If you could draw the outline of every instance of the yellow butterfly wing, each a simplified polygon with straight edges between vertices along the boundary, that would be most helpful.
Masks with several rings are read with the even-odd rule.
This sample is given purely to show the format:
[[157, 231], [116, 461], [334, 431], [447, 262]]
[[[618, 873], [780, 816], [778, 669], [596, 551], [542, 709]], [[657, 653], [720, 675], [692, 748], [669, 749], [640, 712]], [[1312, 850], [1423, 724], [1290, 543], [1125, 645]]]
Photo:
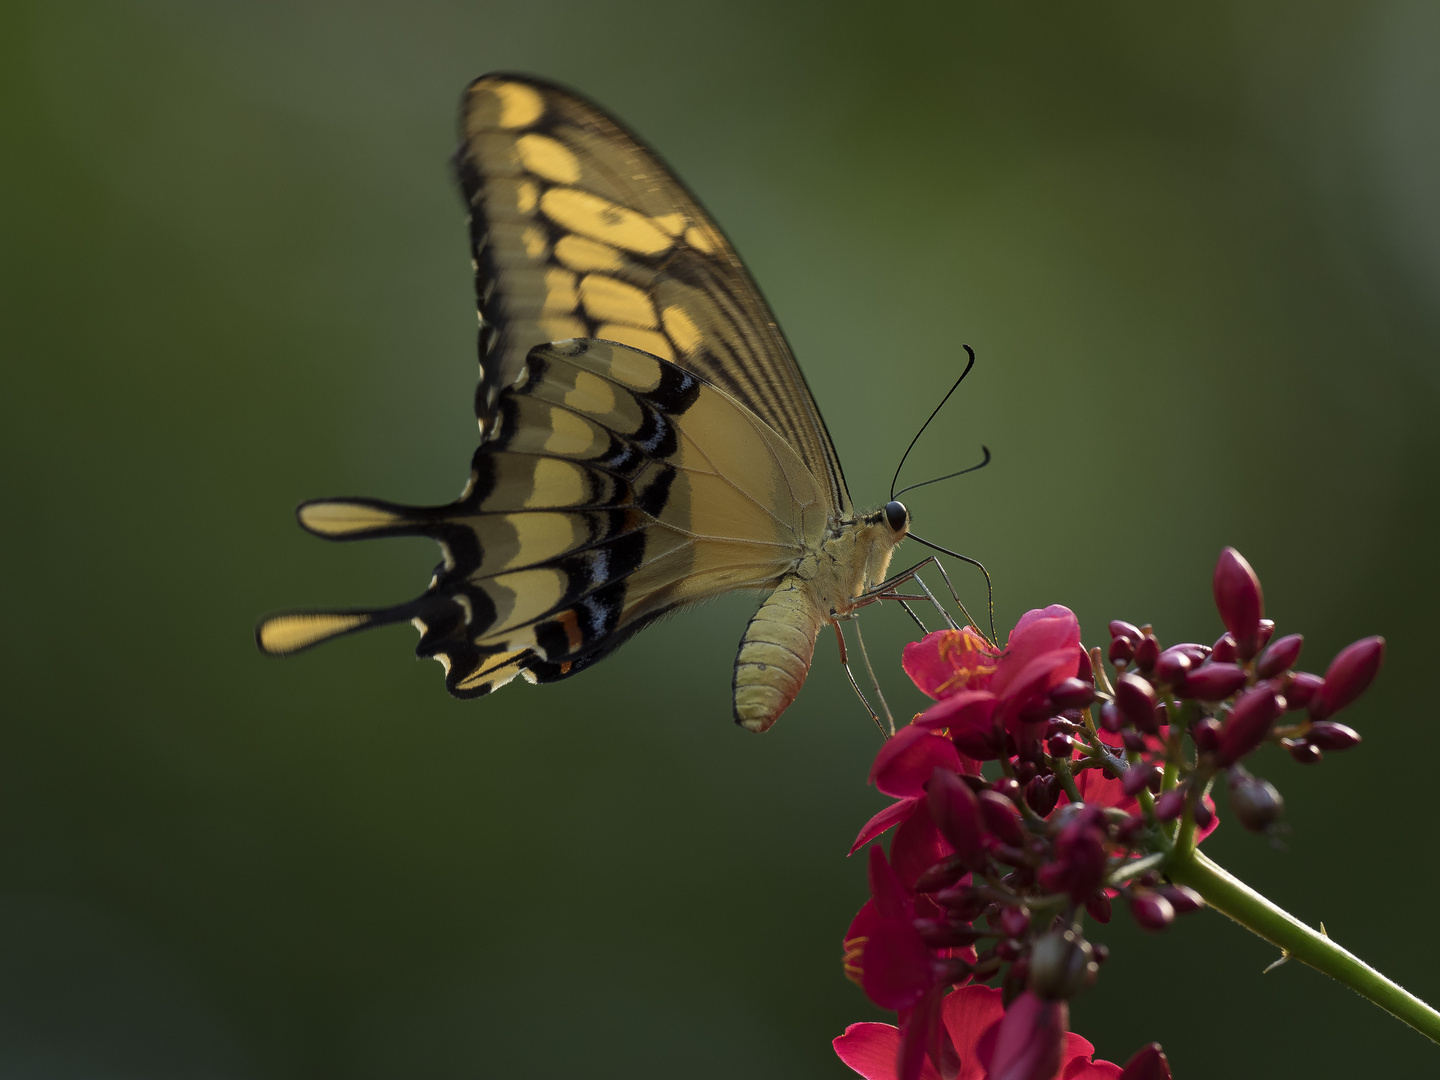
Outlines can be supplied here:
[[425, 595], [384, 609], [295, 612], [261, 620], [256, 639], [266, 653], [288, 654], [343, 633], [409, 620], [422, 632], [417, 652], [445, 664], [447, 687], [460, 697], [484, 694], [520, 675], [536, 683], [567, 677], [592, 664], [673, 608], [738, 589], [774, 590], [745, 631], [734, 675], [735, 718], [753, 731], [766, 729], [799, 693], [823, 622], [847, 616], [855, 598], [881, 579], [904, 530], [882, 511], [856, 517], [824, 422], [771, 312], [730, 245], [695, 200], [652, 152], [598, 107], [570, 92], [530, 77], [500, 74], [477, 79], [464, 94], [456, 169], [469, 209], [480, 323], [480, 377], [474, 401], [481, 437], [463, 496], [448, 507], [419, 508], [367, 499], [321, 500], [300, 507], [301, 525], [330, 540], [425, 534], [439, 542], [444, 556]]

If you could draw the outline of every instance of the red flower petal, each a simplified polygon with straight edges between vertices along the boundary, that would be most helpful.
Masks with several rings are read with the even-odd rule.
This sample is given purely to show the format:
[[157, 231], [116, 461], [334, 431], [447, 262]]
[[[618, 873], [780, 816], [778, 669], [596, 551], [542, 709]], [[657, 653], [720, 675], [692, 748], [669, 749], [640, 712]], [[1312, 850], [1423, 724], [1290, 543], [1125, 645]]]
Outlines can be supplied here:
[[900, 800], [886, 807], [873, 816], [862, 828], [847, 855], [852, 854], [865, 844], [882, 834], [896, 824], [905, 820], [912, 811], [919, 798], [913, 797]]
[[[850, 1024], [841, 1036], [834, 1039], [832, 1044], [837, 1054], [845, 1064], [867, 1080], [898, 1080], [897, 1064], [901, 1037], [898, 1029], [893, 1025], [870, 1022]], [[927, 1060], [921, 1067], [920, 1080], [940, 1080], [940, 1075]]]
[[959, 772], [961, 768], [959, 754], [949, 740], [914, 725], [908, 725], [884, 743], [877, 755], [870, 771], [869, 781], [885, 794], [901, 798], [917, 797], [924, 794], [924, 785], [936, 765]]
[[912, 916], [913, 910], [908, 893], [886, 859], [883, 849], [877, 845], [870, 849], [868, 868], [868, 883], [878, 913], [885, 918], [907, 919]]
[[922, 803], [916, 809], [896, 831], [891, 843], [890, 858], [894, 873], [906, 889], [912, 889], [921, 874], [937, 862], [953, 853], [954, 849], [936, 827], [926, 805]]
[[902, 655], [902, 666], [917, 687], [928, 696], [937, 700], [965, 689], [984, 689], [994, 671], [998, 659], [995, 651], [983, 637], [971, 627], [958, 630], [943, 630], [930, 633], [920, 641], [906, 645]]
[[942, 1019], [961, 1059], [961, 1069], [956, 1080], [985, 1080], [987, 1070], [981, 1062], [979, 1047], [981, 1036], [1003, 1017], [1003, 995], [1001, 989], [982, 986], [967, 986], [953, 992], [945, 998], [942, 1008]]
[[995, 1029], [995, 1047], [989, 1062], [989, 1080], [1052, 1080], [1060, 1070], [1062, 1059], [1062, 1045], [1068, 1020], [1068, 1006], [1063, 1002], [1044, 1002], [1026, 990], [1015, 999]]
[[969, 690], [952, 695], [931, 706], [916, 718], [912, 725], [931, 730], [942, 728], [988, 729], [995, 706], [998, 700], [993, 693], [983, 690]]
[[936, 983], [935, 965], [932, 951], [909, 922], [895, 918], [884, 918], [874, 927], [862, 952], [862, 987], [870, 1000], [883, 1008], [899, 1010], [914, 1007]]
[[1069, 653], [1074, 661], [1055, 681], [1076, 675], [1079, 669], [1080, 631], [1078, 620], [1070, 610], [1060, 605], [1053, 605], [1044, 609], [1028, 611], [1017, 623], [989, 687], [998, 696], [1005, 697], [1014, 679], [1032, 660], [1046, 653], [1059, 651]]

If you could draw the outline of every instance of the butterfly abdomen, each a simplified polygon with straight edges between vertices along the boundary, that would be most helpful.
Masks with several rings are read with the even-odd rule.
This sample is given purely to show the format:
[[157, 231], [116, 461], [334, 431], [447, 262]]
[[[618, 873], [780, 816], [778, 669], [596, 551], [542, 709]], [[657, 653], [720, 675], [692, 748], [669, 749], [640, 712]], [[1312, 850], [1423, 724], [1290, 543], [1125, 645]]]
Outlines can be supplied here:
[[734, 672], [734, 716], [737, 723], [749, 730], [759, 732], [768, 729], [799, 693], [810, 666], [818, 633], [825, 620], [811, 584], [792, 574], [785, 578], [755, 614], [743, 635]]

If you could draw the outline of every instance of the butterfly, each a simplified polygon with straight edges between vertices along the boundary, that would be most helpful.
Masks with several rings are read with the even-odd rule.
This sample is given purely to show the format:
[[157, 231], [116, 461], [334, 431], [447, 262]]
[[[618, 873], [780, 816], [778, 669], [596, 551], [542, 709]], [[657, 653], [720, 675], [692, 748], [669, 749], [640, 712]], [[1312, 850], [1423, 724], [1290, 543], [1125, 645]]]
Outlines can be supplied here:
[[306, 502], [296, 511], [302, 527], [331, 541], [421, 535], [437, 541], [443, 558], [421, 597], [388, 608], [301, 611], [270, 616], [257, 626], [257, 643], [267, 654], [290, 654], [342, 634], [408, 620], [421, 632], [416, 653], [442, 662], [449, 692], [462, 698], [486, 694], [520, 676], [535, 684], [566, 678], [596, 663], [646, 626], [679, 608], [737, 590], [769, 592], [743, 634], [733, 677], [734, 720], [750, 730], [765, 731], [794, 699], [806, 678], [819, 632], [873, 598], [910, 523], [907, 509], [895, 500], [872, 512], [855, 512], [825, 423], [775, 318], [732, 247], [702, 207], [652, 150], [597, 106], [571, 91], [529, 76], [497, 73], [474, 80], [463, 94], [455, 169], [467, 205], [478, 303], [480, 375], [474, 404], [481, 437], [464, 490], [449, 506], [415, 507], [359, 497]]

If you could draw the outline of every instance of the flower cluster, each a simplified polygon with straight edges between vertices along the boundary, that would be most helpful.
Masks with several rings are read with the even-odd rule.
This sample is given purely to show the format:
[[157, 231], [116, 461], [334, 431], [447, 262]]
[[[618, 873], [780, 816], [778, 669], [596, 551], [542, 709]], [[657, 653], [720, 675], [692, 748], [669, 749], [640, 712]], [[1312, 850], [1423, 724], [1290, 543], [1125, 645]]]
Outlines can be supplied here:
[[[1330, 718], [1368, 687], [1382, 661], [1383, 640], [1368, 637], [1338, 654], [1323, 678], [1292, 670], [1303, 640], [1297, 634], [1272, 640], [1257, 577], [1237, 551], [1225, 549], [1214, 574], [1215, 599], [1226, 631], [1214, 645], [1185, 644], [1162, 648], [1151, 627], [1111, 622], [1108, 677], [1099, 648], [1085, 651], [1074, 614], [1059, 605], [1023, 615], [1002, 650], [972, 627], [935, 632], [904, 649], [903, 668], [935, 703], [882, 745], [870, 773], [871, 783], [896, 800], [864, 826], [851, 852], [894, 828], [888, 857], [878, 844], [868, 850], [870, 896], [845, 935], [845, 971], [878, 1006], [898, 1011], [889, 1071], [855, 1064], [878, 1044], [870, 1030], [861, 1055], [855, 1026], [836, 1042], [837, 1052], [865, 1075], [910, 1080], [926, 1075], [1021, 1080], [1121, 1075], [1117, 1066], [1066, 1057], [1067, 1000], [1094, 981], [1108, 950], [1085, 937], [1085, 919], [1107, 924], [1118, 898], [1141, 927], [1157, 931], [1204, 904], [1198, 893], [1163, 877], [1171, 860], [1188, 853], [1219, 824], [1209, 790], [1217, 776], [1228, 777], [1231, 809], [1245, 827], [1272, 827], [1282, 806], [1276, 789], [1246, 772], [1241, 761], [1266, 741], [1278, 742], [1303, 763], [1357, 743], [1359, 735]], [[1170, 1076], [1157, 1049], [1126, 1066], [1125, 1078]], [[984, 1025], [961, 1015], [983, 990], [987, 1009], [1007, 1008]]]

